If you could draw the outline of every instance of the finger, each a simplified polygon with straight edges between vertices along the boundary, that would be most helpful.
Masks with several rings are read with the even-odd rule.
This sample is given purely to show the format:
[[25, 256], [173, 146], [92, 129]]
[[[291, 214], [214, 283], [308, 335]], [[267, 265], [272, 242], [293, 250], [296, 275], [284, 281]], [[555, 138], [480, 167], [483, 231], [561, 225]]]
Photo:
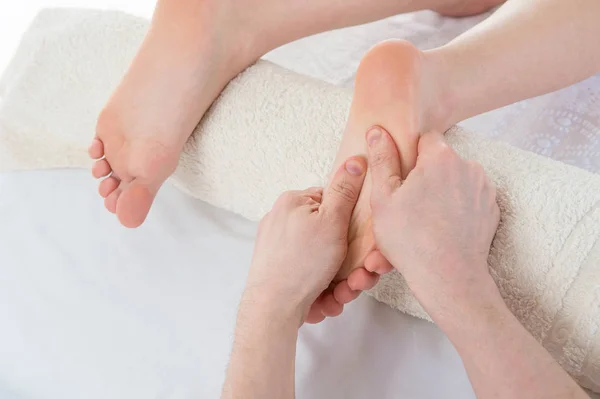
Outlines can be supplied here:
[[367, 133], [366, 138], [368, 145], [368, 156], [369, 168], [371, 172], [373, 185], [371, 199], [376, 198], [382, 195], [388, 195], [401, 185], [401, 165], [400, 156], [394, 141], [387, 131], [379, 127], [373, 127]]
[[363, 291], [368, 290], [374, 287], [378, 282], [380, 277], [377, 273], [369, 272], [364, 267], [354, 269], [348, 277], [347, 280], [349, 288], [355, 291]]
[[323, 194], [323, 188], [321, 187], [313, 187], [308, 189], [309, 194], [311, 197], [319, 202], [321, 202]]
[[337, 171], [329, 184], [325, 190], [320, 210], [325, 214], [329, 214], [349, 224], [351, 215], [358, 199], [364, 180], [367, 166], [365, 160], [361, 156], [356, 156], [348, 159]]
[[321, 203], [323, 194], [323, 189], [320, 187], [312, 187], [303, 191], [301, 195], [305, 197], [306, 198], [311, 199], [316, 202]]
[[302, 204], [302, 201], [305, 201], [304, 191], [296, 190], [292, 190], [281, 193], [273, 205], [273, 209], [287, 209], [296, 207]]
[[333, 296], [339, 303], [343, 305], [348, 303], [354, 300], [360, 295], [361, 291], [356, 290], [352, 290], [349, 286], [347, 280], [343, 280], [338, 283], [335, 287], [333, 291]]
[[393, 270], [393, 266], [377, 249], [368, 254], [364, 262], [364, 266], [367, 271], [376, 273], [382, 275], [390, 272]]

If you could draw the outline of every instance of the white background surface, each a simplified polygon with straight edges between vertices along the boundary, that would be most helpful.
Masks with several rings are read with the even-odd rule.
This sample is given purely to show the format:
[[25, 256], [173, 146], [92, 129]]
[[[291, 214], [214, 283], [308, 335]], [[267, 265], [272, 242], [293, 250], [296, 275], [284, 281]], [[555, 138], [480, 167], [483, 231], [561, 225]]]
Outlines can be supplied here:
[[[229, 353], [237, 303], [242, 289], [252, 250], [255, 225], [181, 194], [169, 186], [162, 190], [146, 224], [136, 231], [125, 230], [103, 208], [95, 184], [87, 171], [47, 171], [0, 174], [0, 398], [218, 398]], [[433, 325], [404, 316], [366, 297], [361, 297], [340, 317], [315, 326], [302, 327], [298, 347], [297, 376], [298, 398], [474, 398], [459, 357], [441, 332]], [[350, 84], [361, 55], [375, 42], [390, 37], [407, 37], [426, 47], [437, 45], [463, 31], [465, 23], [437, 18], [433, 13], [424, 13], [310, 38], [272, 53], [270, 58], [290, 68], [340, 84]], [[39, 7], [55, 5], [122, 9], [148, 18], [153, 8], [149, 2], [28, 0], [14, 3], [1, 0], [0, 27], [0, 70], [10, 57], [20, 35]], [[506, 110], [468, 122], [490, 135], [511, 127], [525, 113], [513, 112], [510, 120]], [[596, 95], [600, 86], [593, 80], [583, 83], [590, 96]], [[580, 166], [594, 170], [594, 156], [587, 156]], [[567, 112], [559, 115], [575, 127], [577, 119]], [[536, 101], [513, 108], [532, 112]], [[592, 130], [591, 141], [585, 148], [594, 150], [597, 134]], [[548, 103], [560, 103], [560, 97], [543, 102], [544, 110], [550, 109]], [[531, 131], [532, 143], [548, 149]], [[574, 127], [563, 135], [569, 137], [579, 132]], [[559, 120], [550, 112], [548, 122]]]

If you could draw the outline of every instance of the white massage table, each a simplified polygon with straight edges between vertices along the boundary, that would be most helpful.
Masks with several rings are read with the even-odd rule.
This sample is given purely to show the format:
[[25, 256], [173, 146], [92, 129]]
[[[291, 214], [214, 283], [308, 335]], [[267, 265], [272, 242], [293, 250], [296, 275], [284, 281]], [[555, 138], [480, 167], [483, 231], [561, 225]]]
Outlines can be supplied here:
[[[63, 399], [216, 398], [220, 392], [229, 353], [237, 305], [252, 252], [255, 224], [193, 199], [168, 186], [162, 190], [144, 227], [133, 231], [121, 228], [114, 217], [104, 210], [89, 171], [61, 170], [0, 174], [0, 399], [59, 398]], [[298, 344], [297, 393], [298, 398], [475, 398], [460, 359], [444, 335], [432, 324], [402, 315], [364, 295], [346, 308], [343, 315], [315, 326], [302, 327]], [[594, 171], [600, 172], [600, 111], [593, 113], [592, 101], [600, 101], [600, 77], [596, 77], [564, 91], [522, 103], [465, 122], [468, 128]], [[339, 84], [352, 85], [353, 73], [362, 54], [375, 42], [392, 37], [405, 37], [426, 48], [440, 44], [464, 30], [467, 22], [441, 18], [426, 12], [308, 38], [271, 53], [268, 58], [292, 69]], [[37, 0], [12, 5], [8, 14], [0, 12], [0, 25], [5, 42], [0, 42], [0, 72], [18, 41], [18, 37], [40, 6], [62, 5], [120, 9], [148, 17], [152, 6], [144, 3], [95, 0], [63, 2]]]

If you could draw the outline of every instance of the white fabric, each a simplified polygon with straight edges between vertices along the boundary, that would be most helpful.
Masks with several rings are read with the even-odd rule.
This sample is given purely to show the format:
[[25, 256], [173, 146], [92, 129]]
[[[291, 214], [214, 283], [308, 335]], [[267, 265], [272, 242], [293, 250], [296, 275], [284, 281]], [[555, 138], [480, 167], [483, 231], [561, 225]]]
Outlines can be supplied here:
[[[0, 174], [0, 380], [0, 386], [8, 392], [1, 399], [58, 399], [217, 398], [227, 363], [237, 305], [252, 252], [255, 224], [193, 199], [168, 186], [162, 192], [147, 223], [135, 231], [125, 230], [104, 210], [94, 182], [87, 171], [48, 171]], [[390, 398], [474, 398], [460, 360], [442, 333], [432, 324], [405, 316], [367, 297], [362, 297], [348, 307], [343, 315], [320, 325], [302, 327], [298, 344], [297, 398]]]
[[[242, 285], [241, 277], [250, 252], [251, 234], [244, 227], [248, 224], [166, 189], [160, 197], [146, 226], [135, 237], [122, 230], [102, 211], [91, 181], [78, 172], [38, 173], [29, 174], [6, 174], [0, 181], [0, 233], [0, 266], [2, 286], [0, 303], [13, 305], [0, 308], [1, 321], [11, 321], [15, 328], [1, 331], [0, 362], [0, 380], [15, 397], [105, 397], [107, 387], [112, 388], [111, 397], [186, 397], [185, 393], [196, 391], [199, 397], [216, 397], [228, 348], [223, 338], [231, 331], [234, 305]], [[432, 326], [404, 318], [363, 298], [342, 317], [321, 326], [303, 329], [299, 352], [299, 397], [402, 397], [402, 393], [411, 398], [472, 397], [458, 360], [448, 344]], [[189, 287], [191, 281], [206, 280], [215, 276], [220, 294], [220, 303], [204, 303], [216, 296], [210, 292], [213, 281]], [[187, 345], [199, 348], [206, 363], [186, 360]], [[323, 46], [312, 49], [315, 54], [332, 54], [324, 38]], [[346, 31], [347, 37], [368, 32], [368, 27]], [[170, 238], [163, 251], [153, 250], [168, 234]], [[197, 314], [208, 315], [207, 320], [193, 319]], [[175, 351], [173, 342], [181, 342], [181, 351]], [[41, 269], [35, 259], [44, 259], [45, 267]], [[373, 24], [379, 33], [384, 23]], [[181, 388], [180, 396], [175, 395], [175, 387]], [[195, 381], [187, 386], [181, 381]]]

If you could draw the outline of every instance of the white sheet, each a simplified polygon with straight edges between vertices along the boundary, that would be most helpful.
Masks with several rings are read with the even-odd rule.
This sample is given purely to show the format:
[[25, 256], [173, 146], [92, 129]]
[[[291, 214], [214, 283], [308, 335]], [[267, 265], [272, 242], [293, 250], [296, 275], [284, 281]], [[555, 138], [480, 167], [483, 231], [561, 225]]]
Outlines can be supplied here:
[[[8, 174], [0, 179], [0, 213], [3, 223], [0, 233], [0, 319], [3, 325], [0, 334], [0, 382], [27, 398], [217, 398], [227, 360], [236, 308], [252, 249], [255, 225], [188, 198], [171, 188], [166, 188], [146, 226], [136, 231], [122, 230], [114, 219], [105, 215], [91, 179], [83, 170]], [[438, 397], [445, 391], [462, 398], [470, 388], [452, 347], [433, 325], [406, 317], [368, 298], [361, 298], [340, 318], [302, 329], [298, 354], [298, 398], [367, 398], [369, 392], [376, 398], [397, 398], [402, 391], [410, 398]]]
[[[84, 170], [0, 174], [0, 398], [217, 398], [230, 348], [235, 312], [251, 254], [255, 225], [187, 197], [168, 186], [162, 191], [146, 224], [136, 231], [122, 230], [115, 219], [104, 211], [92, 178]], [[474, 398], [459, 357], [441, 332], [433, 325], [401, 315], [369, 298], [360, 298], [340, 317], [315, 326], [302, 327], [298, 348], [297, 376], [298, 398]], [[293, 69], [341, 84], [351, 84], [355, 67], [365, 50], [377, 41], [392, 37], [406, 37], [429, 48], [459, 33], [465, 24], [438, 18], [432, 13], [422, 13], [306, 39], [270, 54], [271, 59]], [[489, 131], [500, 125], [510, 128], [510, 114], [504, 110], [469, 122]], [[600, 92], [598, 81], [591, 80], [585, 90], [591, 94]], [[593, 157], [587, 157], [579, 166], [594, 169]], [[579, 135], [572, 122], [563, 137]], [[148, 16], [148, 5], [138, 5], [137, 13]], [[556, 94], [552, 103], [560, 104], [567, 92]], [[591, 124], [591, 140], [597, 140], [597, 125]], [[531, 102], [516, 106], [526, 109]]]

